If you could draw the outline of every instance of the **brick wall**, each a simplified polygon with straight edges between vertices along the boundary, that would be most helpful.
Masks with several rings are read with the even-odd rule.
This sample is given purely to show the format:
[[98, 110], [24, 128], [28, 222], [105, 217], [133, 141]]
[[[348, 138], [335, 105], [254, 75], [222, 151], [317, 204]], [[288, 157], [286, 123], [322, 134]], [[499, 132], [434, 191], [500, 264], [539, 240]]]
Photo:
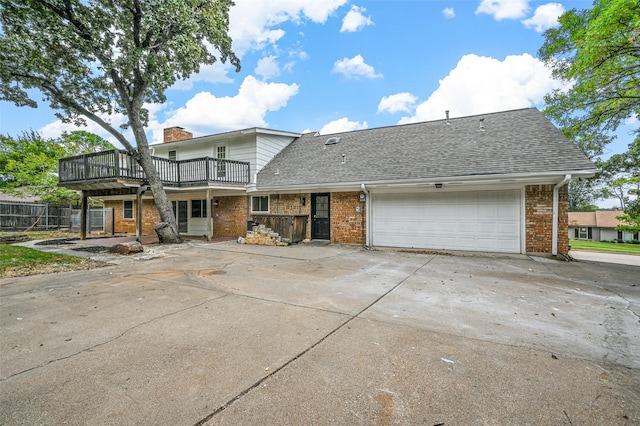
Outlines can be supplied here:
[[[105, 200], [105, 207], [110, 207], [114, 209], [114, 228], [116, 233], [123, 233], [136, 234], [136, 224], [135, 220], [136, 216], [137, 204], [135, 199], [133, 199], [134, 219], [123, 219], [123, 200]], [[155, 226], [161, 221], [154, 202], [152, 199], [143, 199], [143, 209], [142, 213], [143, 227], [143, 235], [150, 235], [155, 234]]]
[[[214, 236], [219, 236], [238, 237], [246, 234], [246, 226], [247, 200], [245, 196], [234, 196], [232, 197], [214, 197], [213, 200], [218, 200], [218, 206], [214, 208], [213, 212], [214, 218], [214, 227], [213, 228]], [[116, 233], [125, 233], [136, 234], [135, 212], [137, 208], [135, 199], [133, 200], [134, 212], [134, 219], [128, 220], [123, 218], [123, 204], [122, 200], [114, 201], [113, 200], [105, 201], [105, 207], [112, 207], [114, 210], [114, 227]], [[151, 235], [155, 234], [155, 226], [161, 221], [154, 202], [152, 199], [143, 199], [143, 235]]]
[[247, 206], [248, 201], [246, 196], [230, 196], [228, 197], [213, 197], [214, 201], [218, 200], [218, 205], [214, 208], [213, 213], [214, 217], [213, 224], [213, 230], [214, 236], [237, 237], [246, 235], [247, 227]]
[[[330, 194], [331, 238], [331, 242], [339, 244], [362, 244], [362, 216], [364, 213], [364, 206], [359, 200], [359, 192], [335, 192]], [[302, 214], [310, 216], [311, 212], [311, 193], [302, 193], [300, 194], [276, 194], [270, 196], [270, 214]], [[311, 225], [309, 220], [307, 227], [307, 239], [311, 239]], [[361, 213], [356, 213], [356, 207], [361, 207]], [[302, 199], [305, 199], [305, 206], [302, 205]]]
[[[552, 253], [553, 207], [553, 189], [554, 185], [531, 185], [526, 187], [525, 192], [526, 226], [526, 252], [535, 253]], [[567, 184], [559, 189], [558, 252], [564, 254], [568, 253], [568, 195]]]
[[[269, 199], [269, 214], [275, 214], [306, 215], [310, 218], [311, 203], [311, 194], [307, 193], [302, 193], [300, 194], [279, 194], [271, 195]], [[308, 219], [307, 222], [305, 239], [311, 239], [311, 228], [310, 219]], [[304, 206], [302, 204], [304, 199]]]
[[[363, 219], [365, 212], [365, 205], [360, 202], [359, 198], [360, 192], [342, 192], [338, 193], [331, 193], [331, 238], [332, 242], [342, 244], [363, 244]], [[360, 213], [356, 212], [356, 207], [360, 207]]]

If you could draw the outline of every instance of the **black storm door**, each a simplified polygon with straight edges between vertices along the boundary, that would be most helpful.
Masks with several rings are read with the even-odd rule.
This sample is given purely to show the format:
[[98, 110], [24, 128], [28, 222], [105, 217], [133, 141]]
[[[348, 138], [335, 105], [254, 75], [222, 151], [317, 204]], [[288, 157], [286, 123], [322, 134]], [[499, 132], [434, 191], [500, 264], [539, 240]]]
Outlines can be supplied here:
[[328, 193], [311, 194], [311, 213], [312, 217], [311, 222], [311, 239], [330, 240], [330, 194]]

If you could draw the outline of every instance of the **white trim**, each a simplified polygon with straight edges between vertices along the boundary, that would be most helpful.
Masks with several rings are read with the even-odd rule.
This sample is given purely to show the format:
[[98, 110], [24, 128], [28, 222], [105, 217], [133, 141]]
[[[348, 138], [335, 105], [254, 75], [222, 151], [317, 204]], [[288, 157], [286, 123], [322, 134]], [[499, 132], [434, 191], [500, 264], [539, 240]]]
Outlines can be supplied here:
[[[514, 185], [521, 184], [527, 185], [546, 184], [554, 184], [569, 174], [573, 177], [589, 177], [595, 175], [596, 169], [588, 170], [562, 171], [535, 173], [493, 174], [489, 175], [473, 175], [396, 180], [385, 180], [365, 182], [369, 190], [388, 188], [393, 191], [403, 187], [414, 188], [432, 186], [437, 183], [442, 183], [445, 190], [450, 185], [460, 185], [464, 184], [469, 186], [493, 184], [497, 183]], [[259, 186], [247, 185], [247, 192], [281, 193], [312, 192], [325, 192], [358, 191], [363, 182], [326, 183], [291, 185]]]
[[151, 144], [150, 147], [157, 147], [170, 145], [175, 146], [179, 145], [182, 146], [187, 146], [193, 144], [198, 144], [204, 142], [210, 142], [222, 139], [226, 139], [254, 134], [263, 134], [281, 136], [287, 136], [296, 138], [303, 135], [300, 133], [261, 128], [251, 128], [204, 136], [177, 141], [169, 142], [162, 142]]
[[361, 185], [361, 190], [365, 195], [365, 246], [370, 248], [371, 234], [371, 204], [372, 206], [370, 194], [365, 184], [363, 182]]
[[552, 229], [552, 255], [555, 256], [558, 254], [558, 247], [559, 217], [559, 188], [565, 185], [571, 180], [572, 176], [571, 174], [566, 174], [563, 180], [556, 184], [553, 189]]
[[[131, 199], [123, 199], [122, 202], [123, 214], [122, 216], [123, 220], [134, 220], [135, 218], [135, 198]], [[127, 217], [125, 216], [125, 212], [127, 209], [126, 210], [124, 202], [130, 202], [131, 204], [131, 217]]]
[[[270, 196], [268, 195], [252, 195], [250, 201], [250, 205], [251, 213], [257, 213], [255, 214], [265, 213], [269, 213], [270, 211]], [[267, 199], [267, 209], [266, 211], [258, 210], [253, 210], [253, 197], [257, 197], [261, 198], [266, 197]]]
[[520, 229], [521, 237], [520, 239], [521, 243], [521, 254], [526, 254], [526, 247], [527, 239], [526, 224], [527, 220], [526, 215], [526, 189], [524, 186], [521, 190], [521, 225]]

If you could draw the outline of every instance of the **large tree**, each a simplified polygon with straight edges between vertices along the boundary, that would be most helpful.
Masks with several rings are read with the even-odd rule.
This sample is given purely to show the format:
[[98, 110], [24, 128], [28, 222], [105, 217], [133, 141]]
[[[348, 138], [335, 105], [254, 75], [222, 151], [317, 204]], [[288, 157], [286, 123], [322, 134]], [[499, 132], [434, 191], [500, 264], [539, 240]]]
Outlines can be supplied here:
[[568, 91], [556, 90], [545, 97], [546, 105], [545, 114], [558, 123], [567, 136], [572, 139], [592, 158], [601, 155], [604, 147], [611, 139], [612, 133], [629, 118], [640, 118], [640, 8], [637, 0], [595, 0], [592, 9], [582, 10], [569, 10], [559, 18], [560, 25], [545, 32], [545, 41], [538, 54], [552, 70], [553, 77], [572, 84]]
[[79, 199], [78, 192], [59, 187], [57, 174], [59, 158], [100, 151], [115, 148], [110, 143], [99, 136], [85, 131], [66, 132], [58, 139], [43, 138], [38, 132], [30, 131], [15, 137], [7, 135], [0, 135], [0, 191], [19, 197], [36, 197], [45, 203], [60, 204], [77, 204]]
[[[161, 103], [165, 101], [165, 91], [179, 79], [183, 79], [198, 71], [201, 65], [228, 60], [239, 70], [239, 60], [233, 52], [228, 34], [228, 12], [233, 3], [227, 0], [0, 0], [0, 83], [0, 99], [11, 101], [20, 106], [38, 106], [30, 89], [37, 89], [64, 122], [83, 123], [85, 118], [92, 120], [113, 135], [119, 143], [136, 156], [147, 177], [161, 220], [169, 225], [159, 235], [162, 242], [180, 242], [173, 210], [151, 158], [145, 127], [149, 118], [145, 103]], [[119, 112], [126, 117], [125, 127], [131, 128], [134, 141], [130, 141], [119, 128], [114, 127], [106, 117]]]
[[635, 202], [640, 194], [640, 134], [629, 146], [627, 152], [613, 155], [605, 161], [598, 162], [598, 166], [600, 170], [595, 179], [599, 185], [600, 195], [601, 198], [618, 198], [621, 209], [626, 209], [631, 203]]

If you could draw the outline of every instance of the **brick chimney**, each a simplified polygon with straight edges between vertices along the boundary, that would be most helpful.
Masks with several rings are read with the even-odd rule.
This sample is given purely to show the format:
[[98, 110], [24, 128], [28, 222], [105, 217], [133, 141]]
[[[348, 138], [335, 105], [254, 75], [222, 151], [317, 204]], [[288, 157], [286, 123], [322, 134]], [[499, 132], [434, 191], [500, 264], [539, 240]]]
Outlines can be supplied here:
[[176, 126], [175, 127], [165, 128], [164, 131], [164, 143], [179, 141], [189, 139], [193, 137], [192, 133], [184, 130], [182, 127]]

